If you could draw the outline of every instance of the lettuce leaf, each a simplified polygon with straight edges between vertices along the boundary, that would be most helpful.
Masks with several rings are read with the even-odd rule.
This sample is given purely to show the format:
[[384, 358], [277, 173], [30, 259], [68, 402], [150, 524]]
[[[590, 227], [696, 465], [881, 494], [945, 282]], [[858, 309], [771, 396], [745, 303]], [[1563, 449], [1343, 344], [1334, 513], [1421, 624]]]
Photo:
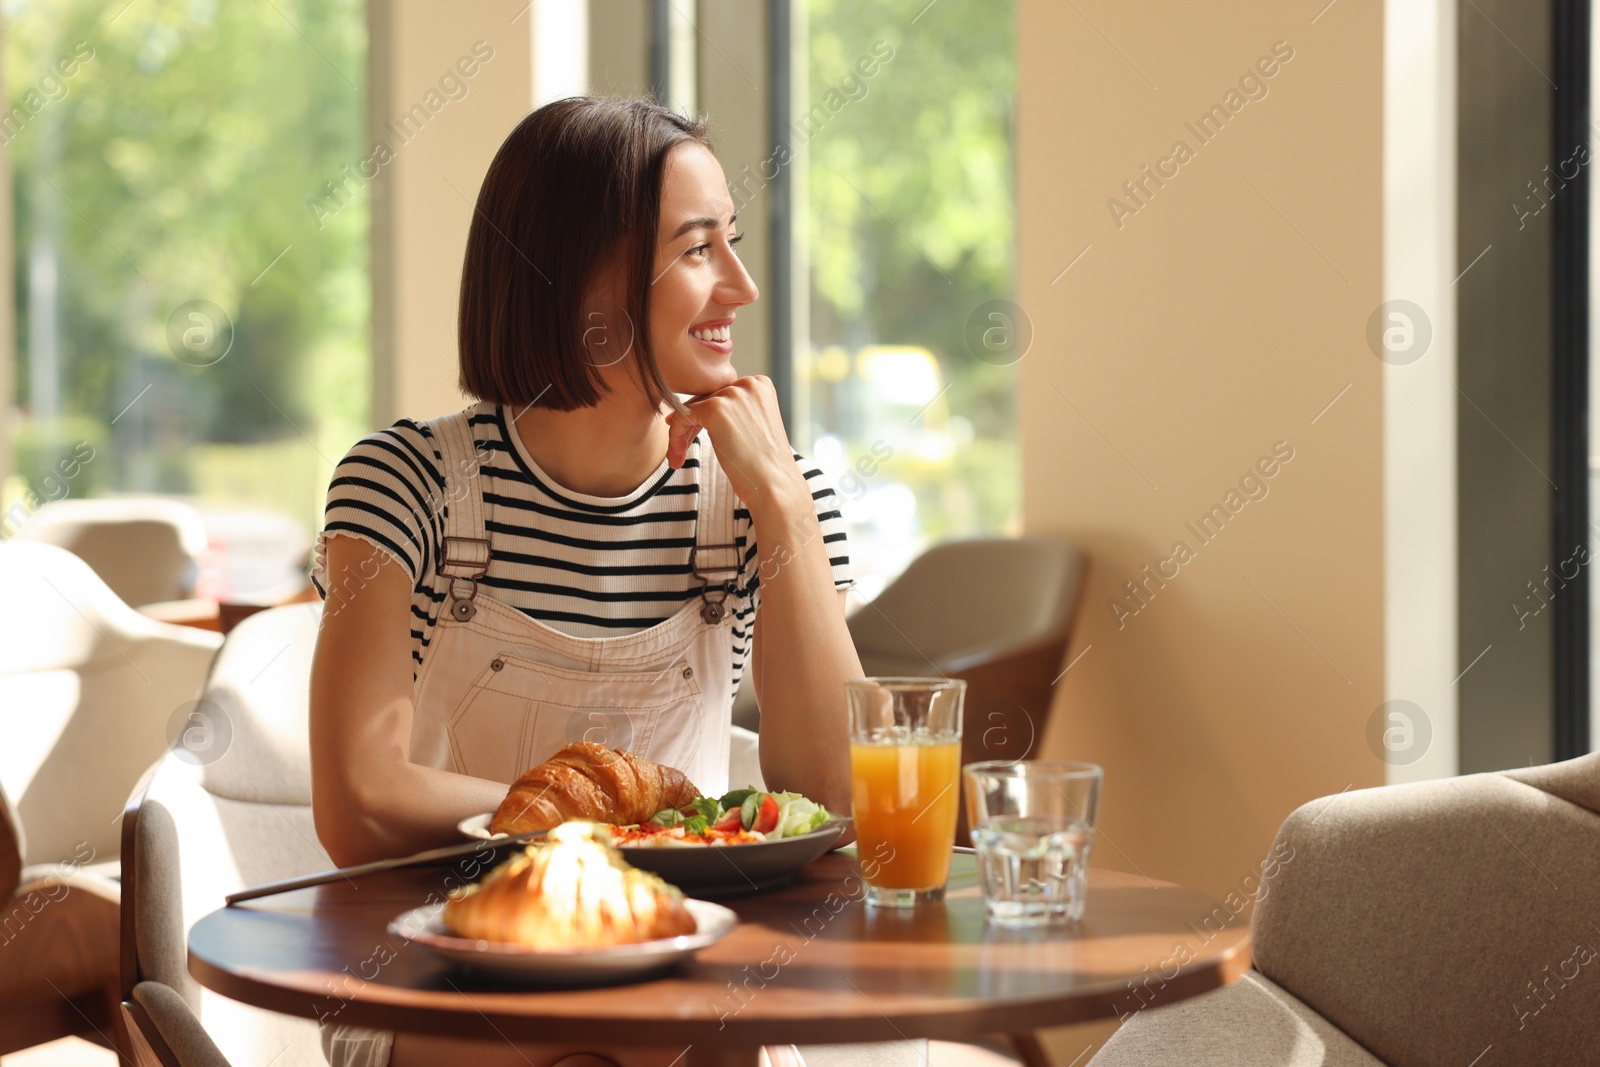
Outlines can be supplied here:
[[798, 793], [771, 793], [779, 807], [779, 823], [777, 829], [767, 836], [780, 838], [797, 836], [812, 832], [832, 817], [824, 807]]
[[702, 796], [695, 798], [693, 802], [697, 815], [704, 818], [708, 824], [716, 822], [724, 813], [723, 807], [716, 799]]

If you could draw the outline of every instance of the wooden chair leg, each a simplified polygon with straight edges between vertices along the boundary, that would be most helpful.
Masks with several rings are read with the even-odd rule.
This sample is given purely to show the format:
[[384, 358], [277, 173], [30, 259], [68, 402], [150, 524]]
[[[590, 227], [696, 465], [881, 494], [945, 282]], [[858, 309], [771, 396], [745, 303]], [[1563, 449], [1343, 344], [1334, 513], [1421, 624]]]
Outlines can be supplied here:
[[179, 1067], [176, 1057], [161, 1037], [152, 1020], [140, 1004], [131, 1000], [119, 1003], [123, 1032], [128, 1035], [128, 1045], [133, 1067]]
[[1055, 1067], [1047, 1050], [1033, 1031], [1008, 1034], [1019, 1059], [1025, 1067]]
[[133, 1046], [129, 1033], [128, 1022], [121, 1006], [119, 983], [114, 983], [103, 988], [102, 992], [111, 1021], [109, 1032], [116, 1044], [119, 1067], [137, 1067], [133, 1052]]

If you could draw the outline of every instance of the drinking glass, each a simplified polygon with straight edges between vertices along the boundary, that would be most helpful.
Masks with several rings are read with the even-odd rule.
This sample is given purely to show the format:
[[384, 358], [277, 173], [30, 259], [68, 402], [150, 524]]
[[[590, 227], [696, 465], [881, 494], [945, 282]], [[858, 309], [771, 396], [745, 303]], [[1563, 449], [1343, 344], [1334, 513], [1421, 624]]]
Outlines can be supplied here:
[[857, 839], [857, 852], [868, 905], [906, 908], [942, 900], [948, 875], [958, 812], [962, 704], [966, 687], [965, 681], [937, 678], [876, 677], [846, 681], [850, 718], [853, 817]]
[[1086, 877], [1103, 774], [1101, 766], [1090, 763], [1059, 761], [988, 761], [964, 766], [968, 820], [977, 856], [987, 917], [1005, 926], [1031, 926], [1080, 919], [1084, 911]]

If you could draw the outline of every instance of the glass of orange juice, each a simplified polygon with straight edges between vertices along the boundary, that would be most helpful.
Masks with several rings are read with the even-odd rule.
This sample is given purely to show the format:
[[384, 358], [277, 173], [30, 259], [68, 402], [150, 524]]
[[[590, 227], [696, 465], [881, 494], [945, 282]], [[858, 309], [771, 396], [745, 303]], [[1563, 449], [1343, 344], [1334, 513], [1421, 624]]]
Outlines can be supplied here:
[[945, 678], [877, 677], [846, 681], [851, 735], [852, 803], [859, 863], [869, 905], [907, 908], [943, 899], [953, 846], [959, 801], [960, 747], [965, 681]]

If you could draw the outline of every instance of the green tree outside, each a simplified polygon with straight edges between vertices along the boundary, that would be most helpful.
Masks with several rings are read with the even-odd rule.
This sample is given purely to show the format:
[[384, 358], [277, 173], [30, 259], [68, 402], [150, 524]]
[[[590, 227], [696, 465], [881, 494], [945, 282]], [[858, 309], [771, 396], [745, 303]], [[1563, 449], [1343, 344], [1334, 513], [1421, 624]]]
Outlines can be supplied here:
[[[807, 143], [812, 354], [834, 346], [849, 354], [869, 345], [917, 346], [933, 352], [947, 390], [919, 421], [944, 421], [959, 444], [947, 460], [936, 462], [896, 453], [867, 484], [898, 482], [915, 492], [919, 535], [925, 540], [1020, 531], [1015, 365], [976, 358], [968, 341], [969, 321], [986, 301], [1013, 299], [1015, 288], [1014, 109], [1015, 99], [1015, 10], [1010, 0], [981, 4], [894, 0], [871, 4], [809, 0], [809, 106], [843, 95], [846, 100]], [[856, 411], [844, 435], [847, 461], [867, 455], [885, 413], [861, 410], [862, 382], [848, 379], [833, 384], [802, 366], [798, 386], [812, 380], [808, 439], [841, 429], [829, 423], [841, 408]], [[894, 50], [871, 77], [859, 77], [858, 59], [885, 52], [881, 42]], [[828, 395], [841, 389], [856, 391], [856, 398]]]
[[[283, 511], [316, 530], [331, 464], [367, 426], [369, 359], [368, 224], [365, 199], [320, 224], [306, 205], [324, 182], [365, 157], [366, 16], [359, 0], [220, 5], [216, 0], [140, 0], [132, 4], [61, 0], [15, 0], [4, 7], [6, 86], [12, 112], [0, 135], [8, 139], [14, 180], [17, 420], [7, 428], [17, 449], [13, 497], [24, 486], [38, 493], [55, 456], [90, 436], [97, 451], [72, 493], [149, 492]], [[175, 311], [198, 299], [218, 306], [232, 323], [232, 344], [220, 359], [175, 356], [168, 329]], [[50, 249], [55, 262], [55, 343], [41, 295]], [[61, 59], [81, 59], [71, 77], [61, 76]], [[54, 411], [38, 409], [54, 393]]]

